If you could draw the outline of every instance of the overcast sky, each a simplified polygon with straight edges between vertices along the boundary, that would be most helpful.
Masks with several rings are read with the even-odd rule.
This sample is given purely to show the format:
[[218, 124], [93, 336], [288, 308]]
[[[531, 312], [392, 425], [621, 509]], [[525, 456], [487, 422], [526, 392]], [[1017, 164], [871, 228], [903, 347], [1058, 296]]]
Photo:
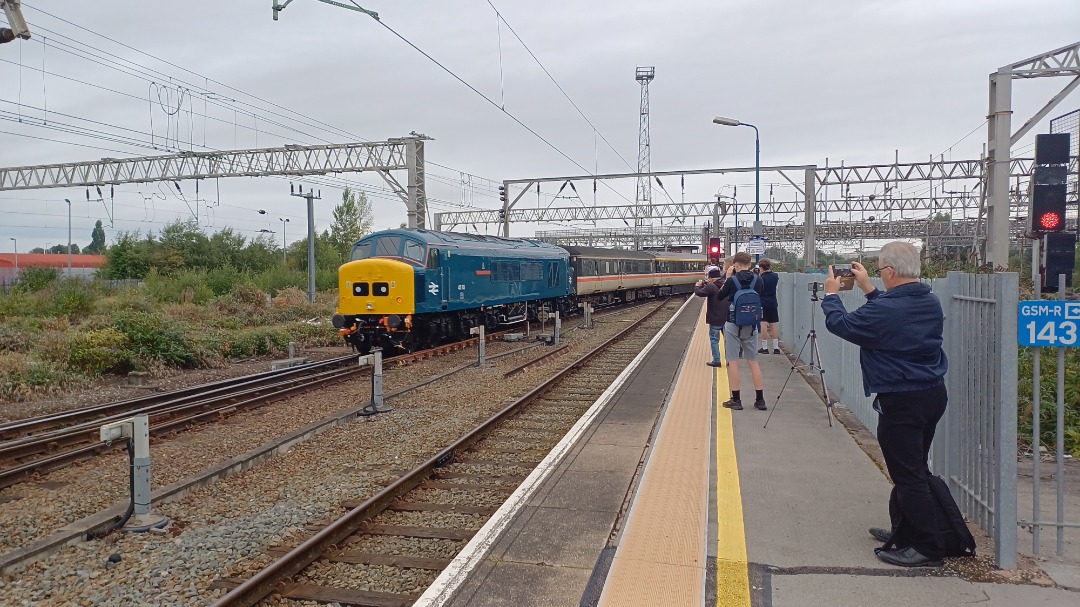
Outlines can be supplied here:
[[[360, 4], [556, 146], [568, 160], [369, 17], [312, 0], [296, 0], [273, 22], [269, 0], [163, 2], [32, 0], [23, 6], [34, 39], [0, 46], [0, 167], [163, 153], [168, 149], [214, 150], [391, 138], [417, 131], [427, 135], [428, 187], [434, 213], [465, 205], [495, 208], [495, 185], [503, 179], [629, 171], [636, 167], [639, 90], [633, 74], [638, 65], [656, 66], [651, 91], [652, 169], [672, 170], [753, 165], [753, 131], [710, 124], [714, 115], [725, 115], [760, 126], [762, 164], [867, 164], [925, 160], [943, 153], [947, 159], [977, 158], [986, 140], [988, 74], [998, 67], [1078, 41], [1080, 37], [1080, 1], [933, 0], [734, 1], [700, 0], [491, 1], [618, 154], [593, 131], [497, 17], [487, 0], [365, 0]], [[0, 251], [10, 252], [16, 236], [19, 250], [67, 241], [67, 203], [72, 200], [73, 241], [85, 247], [96, 219], [104, 220], [110, 243], [120, 230], [150, 232], [196, 208], [207, 231], [230, 226], [250, 237], [269, 229], [279, 241], [284, 217], [289, 242], [300, 236], [306, 218], [302, 199], [288, 197], [288, 179], [262, 178], [202, 183], [196, 203], [195, 184], [127, 185], [88, 203], [84, 189], [0, 192]], [[735, 177], [708, 177], [664, 182], [674, 200], [709, 200], [722, 185], [736, 185], [740, 199], [752, 195], [752, 174]], [[1014, 82], [1014, 130], [1068, 82], [1064, 77]], [[376, 176], [351, 175], [375, 201], [377, 228], [397, 227], [406, 212]], [[317, 227], [326, 228], [344, 180], [318, 182]], [[1052, 118], [1080, 107], [1076, 92], [1051, 113]], [[796, 194], [790, 186], [775, 186], [776, 200], [793, 200]], [[614, 193], [600, 189], [600, 204], [626, 203]], [[1013, 154], [1031, 156], [1031, 136], [1018, 143]], [[632, 201], [635, 183], [628, 180], [614, 187]], [[515, 235], [563, 226], [514, 226]], [[591, 187], [581, 182], [579, 192], [591, 204]], [[546, 205], [559, 186], [554, 184], [541, 201]]]

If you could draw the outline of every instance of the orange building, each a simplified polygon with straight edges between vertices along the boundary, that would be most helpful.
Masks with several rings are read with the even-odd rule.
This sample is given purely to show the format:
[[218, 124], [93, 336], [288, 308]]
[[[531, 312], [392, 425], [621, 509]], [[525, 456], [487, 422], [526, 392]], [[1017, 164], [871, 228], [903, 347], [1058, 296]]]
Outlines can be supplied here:
[[[0, 269], [10, 269], [32, 267], [45, 267], [68, 268], [68, 255], [64, 253], [58, 254], [27, 254], [1, 253], [0, 258]], [[72, 254], [71, 259], [71, 268], [95, 269], [105, 264], [107, 258], [102, 255], [92, 255]]]

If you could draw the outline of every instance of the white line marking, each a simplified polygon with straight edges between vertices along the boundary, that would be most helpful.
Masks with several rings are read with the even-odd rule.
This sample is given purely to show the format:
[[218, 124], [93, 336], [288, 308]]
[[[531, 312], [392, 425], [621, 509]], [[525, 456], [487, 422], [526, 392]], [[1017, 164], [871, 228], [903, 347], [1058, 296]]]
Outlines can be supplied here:
[[494, 514], [413, 605], [413, 607], [439, 607], [449, 601], [474, 568], [481, 562], [519, 511], [562, 460], [597, 416], [659, 341], [690, 302], [697, 299], [691, 296], [613, 382], [508, 499]]

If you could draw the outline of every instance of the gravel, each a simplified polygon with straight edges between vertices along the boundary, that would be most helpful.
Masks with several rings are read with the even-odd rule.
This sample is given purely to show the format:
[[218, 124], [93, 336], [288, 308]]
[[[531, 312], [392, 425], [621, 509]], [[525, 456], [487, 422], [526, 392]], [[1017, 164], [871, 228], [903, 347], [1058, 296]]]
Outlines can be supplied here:
[[[502, 380], [501, 373], [543, 353], [530, 350], [494, 361], [491, 367], [469, 369], [390, 402], [396, 411], [333, 429], [253, 469], [218, 482], [179, 501], [154, 507], [175, 521], [165, 534], [116, 534], [104, 540], [77, 544], [0, 580], [0, 596], [11, 605], [204, 605], [224, 592], [209, 587], [218, 578], [249, 575], [272, 560], [263, 553], [268, 547], [294, 545], [311, 534], [303, 526], [338, 516], [342, 500], [369, 498], [393, 478], [393, 473], [414, 467], [497, 411], [567, 362], [563, 357], [523, 374]], [[359, 380], [234, 416], [220, 423], [152, 444], [155, 487], [171, 482], [347, 406], [354, 406], [370, 387], [367, 381]], [[118, 453], [50, 474], [48, 481], [70, 483], [51, 490], [38, 481], [0, 491], [0, 498], [18, 498], [0, 505], [0, 527], [4, 528], [3, 547], [17, 546], [126, 497], [126, 460]], [[406, 385], [474, 358], [474, 349], [387, 371], [387, 390]], [[497, 506], [506, 498], [505, 492], [424, 490], [409, 497], [418, 501]], [[579, 331], [570, 337], [574, 357], [583, 354], [626, 325], [609, 316], [592, 331]], [[394, 537], [403, 551], [431, 545], [451, 556], [462, 543]], [[356, 574], [357, 584], [375, 583], [384, 572], [374, 566]], [[415, 588], [422, 589], [437, 573], [417, 570]], [[482, 459], [521, 460], [522, 455], [483, 452]], [[340, 563], [310, 570], [310, 576], [331, 575]], [[492, 354], [521, 346], [493, 343], [487, 350]], [[461, 465], [454, 470], [481, 473], [476, 466]], [[383, 591], [417, 593], [404, 586]], [[387, 513], [406, 520], [417, 513]], [[633, 310], [624, 316], [638, 318], [645, 310]], [[120, 554], [120, 563], [107, 562], [112, 554]], [[453, 513], [434, 513], [454, 517], [477, 518]], [[515, 448], [533, 448], [535, 444], [523, 442]], [[277, 599], [270, 604], [301, 604]]]

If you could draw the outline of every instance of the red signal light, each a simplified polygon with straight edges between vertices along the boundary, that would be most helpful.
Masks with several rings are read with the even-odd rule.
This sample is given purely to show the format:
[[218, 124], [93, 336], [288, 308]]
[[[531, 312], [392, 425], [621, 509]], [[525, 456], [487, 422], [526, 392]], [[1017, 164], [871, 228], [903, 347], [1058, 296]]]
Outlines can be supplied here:
[[719, 248], [715, 246], [714, 246], [710, 248], [711, 252], [711, 253], [716, 254], [719, 252]]
[[1056, 229], [1061, 223], [1061, 218], [1058, 213], [1051, 212], [1045, 213], [1039, 218], [1039, 222], [1042, 228], [1049, 230]]

